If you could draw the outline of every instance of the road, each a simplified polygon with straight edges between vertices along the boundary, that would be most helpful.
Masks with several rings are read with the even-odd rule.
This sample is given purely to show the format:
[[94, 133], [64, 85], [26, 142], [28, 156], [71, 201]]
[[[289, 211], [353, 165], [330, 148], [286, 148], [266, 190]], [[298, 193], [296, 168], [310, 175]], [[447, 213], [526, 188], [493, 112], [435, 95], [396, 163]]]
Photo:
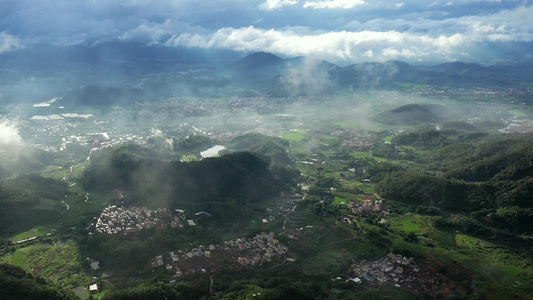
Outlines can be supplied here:
[[62, 200], [62, 203], [66, 205], [66, 210], [61, 213], [62, 214], [63, 214], [69, 210], [69, 205], [68, 204], [63, 201], [65, 200]]

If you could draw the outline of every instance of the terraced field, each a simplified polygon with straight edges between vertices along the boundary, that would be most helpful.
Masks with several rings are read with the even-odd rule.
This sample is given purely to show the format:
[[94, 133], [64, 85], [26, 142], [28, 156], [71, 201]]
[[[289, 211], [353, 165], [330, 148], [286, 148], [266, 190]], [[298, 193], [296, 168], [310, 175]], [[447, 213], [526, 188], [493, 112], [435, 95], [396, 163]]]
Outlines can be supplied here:
[[4, 257], [3, 260], [12, 261], [14, 265], [19, 266], [36, 276], [42, 277], [70, 288], [80, 285], [86, 284], [90, 281], [90, 277], [83, 272], [81, 262], [83, 261], [79, 254], [77, 245], [71, 240], [64, 243], [46, 244], [40, 243], [17, 249], [10, 257]]

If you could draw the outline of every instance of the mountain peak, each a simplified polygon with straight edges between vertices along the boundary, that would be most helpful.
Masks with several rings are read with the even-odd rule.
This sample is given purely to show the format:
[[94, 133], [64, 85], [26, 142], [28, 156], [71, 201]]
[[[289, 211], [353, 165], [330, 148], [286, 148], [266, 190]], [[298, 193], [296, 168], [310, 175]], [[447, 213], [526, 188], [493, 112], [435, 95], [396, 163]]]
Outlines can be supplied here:
[[248, 55], [241, 60], [239, 61], [248, 63], [257, 64], [278, 63], [283, 61], [283, 59], [273, 54], [264, 52], [259, 52]]
[[252, 76], [253, 78], [257, 78], [257, 76], [264, 78], [272, 77], [279, 73], [282, 68], [283, 68], [285, 63], [283, 59], [275, 55], [268, 53], [262, 52], [258, 52], [249, 55], [238, 61], [230, 65], [230, 68], [234, 71], [240, 73], [246, 77]]

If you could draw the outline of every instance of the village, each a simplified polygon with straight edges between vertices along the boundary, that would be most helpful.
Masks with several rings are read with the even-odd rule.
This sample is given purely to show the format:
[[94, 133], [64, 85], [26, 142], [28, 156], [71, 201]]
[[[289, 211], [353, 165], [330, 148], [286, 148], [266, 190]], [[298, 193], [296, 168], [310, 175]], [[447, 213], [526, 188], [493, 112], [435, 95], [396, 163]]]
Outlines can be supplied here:
[[397, 287], [401, 287], [420, 292], [429, 290], [433, 290], [441, 286], [446, 284], [440, 276], [436, 272], [426, 271], [420, 266], [414, 262], [413, 256], [408, 258], [399, 254], [390, 253], [377, 261], [368, 261], [364, 260], [351, 265], [354, 276], [353, 281], [359, 283], [364, 279], [371, 284], [376, 285], [386, 283], [390, 283]]
[[168, 253], [168, 255], [160, 255], [153, 258], [150, 264], [152, 268], [164, 267], [173, 273], [175, 278], [179, 278], [201, 272], [205, 273], [208, 272], [212, 273], [222, 269], [235, 269], [245, 267], [256, 267], [276, 261], [282, 262], [287, 261], [294, 262], [294, 259], [285, 257], [288, 248], [278, 240], [273, 232], [268, 233], [263, 232], [258, 234], [253, 238], [241, 238], [214, 245], [200, 245], [196, 248], [179, 250]]
[[185, 217], [182, 213], [178, 212], [171, 214], [169, 210], [165, 208], [151, 210], [145, 207], [130, 207], [132, 208], [119, 207], [112, 205], [103, 210], [96, 223], [96, 232], [104, 234], [124, 234], [124, 235], [137, 233], [142, 230], [151, 228], [162, 229], [168, 228], [169, 224], [173, 228], [180, 226]]
[[363, 215], [373, 213], [379, 213], [382, 217], [382, 223], [384, 223], [386, 218], [388, 218], [390, 213], [390, 209], [383, 205], [383, 200], [371, 200], [367, 199], [361, 201], [349, 203], [348, 207], [350, 208], [353, 214], [358, 215]]
[[342, 137], [343, 141], [342, 142], [342, 146], [351, 149], [355, 151], [362, 150], [366, 150], [371, 149], [373, 145], [370, 134], [361, 129], [343, 127], [331, 133], [331, 136]]

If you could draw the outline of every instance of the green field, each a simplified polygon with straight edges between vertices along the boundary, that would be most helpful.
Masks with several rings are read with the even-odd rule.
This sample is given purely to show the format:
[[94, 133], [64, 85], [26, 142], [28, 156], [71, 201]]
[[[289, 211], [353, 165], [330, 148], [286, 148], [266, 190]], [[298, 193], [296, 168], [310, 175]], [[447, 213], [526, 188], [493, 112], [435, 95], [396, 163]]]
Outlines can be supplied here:
[[336, 196], [335, 195], [335, 200], [331, 203], [334, 205], [341, 205], [341, 201], [342, 202], [346, 203], [346, 199]]
[[515, 116], [520, 117], [524, 117], [527, 115], [523, 112], [518, 110], [510, 110], [507, 112]]
[[393, 136], [391, 135], [392, 136], [387, 136], [383, 138], [383, 141], [386, 142], [390, 142], [392, 140]]
[[307, 135], [305, 131], [303, 130], [295, 130], [297, 131], [292, 131], [283, 133], [281, 136], [282, 139], [287, 140], [291, 142], [299, 142], [303, 141], [306, 137]]
[[38, 226], [30, 230], [16, 235], [11, 238], [12, 241], [18, 241], [37, 236], [41, 236], [47, 234], [49, 231], [49, 229], [44, 227], [45, 226]]
[[22, 267], [36, 276], [40, 276], [70, 288], [89, 283], [90, 277], [84, 274], [81, 263], [84, 259], [80, 256], [77, 244], [72, 241], [68, 241], [64, 243], [57, 243], [53, 245], [39, 243], [17, 249], [13, 254], [2, 258], [3, 261], [12, 261], [14, 265]]
[[12, 260], [14, 265], [23, 268], [27, 267], [26, 266], [24, 263], [21, 252], [20, 251], [16, 251], [13, 253]]
[[366, 158], [371, 158], [371, 157], [370, 153], [366, 152], [358, 151], [359, 152], [355, 152], [351, 155], [355, 158], [363, 159]]
[[429, 232], [434, 231], [433, 225], [431, 223], [427, 218], [420, 215], [414, 214], [407, 214], [400, 216], [389, 219], [388, 222], [393, 230], [395, 230], [410, 233], [408, 232], [412, 232], [418, 235], [424, 235]]

